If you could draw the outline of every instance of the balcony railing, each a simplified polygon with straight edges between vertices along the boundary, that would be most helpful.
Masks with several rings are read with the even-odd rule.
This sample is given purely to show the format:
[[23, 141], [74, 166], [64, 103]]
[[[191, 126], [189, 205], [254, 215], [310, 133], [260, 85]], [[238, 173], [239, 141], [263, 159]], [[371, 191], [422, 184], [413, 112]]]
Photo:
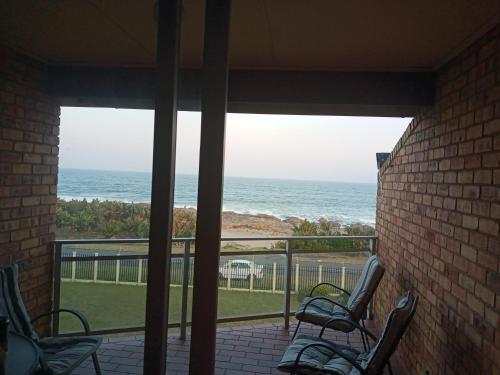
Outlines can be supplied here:
[[[275, 245], [270, 248], [253, 250], [247, 249], [227, 251], [225, 245], [221, 249], [219, 290], [225, 291], [275, 294], [277, 299], [282, 294], [283, 307], [278, 311], [242, 314], [234, 316], [220, 316], [217, 322], [222, 323], [277, 318], [283, 318], [285, 328], [289, 327], [290, 317], [293, 312], [291, 296], [319, 282], [332, 282], [348, 290], [353, 288], [361, 272], [362, 262], [354, 263], [349, 261], [349, 256], [363, 255], [367, 257], [375, 252], [377, 238], [373, 236], [293, 236], [291, 237], [241, 237], [221, 238], [222, 244], [266, 241]], [[148, 254], [131, 250], [115, 249], [136, 244], [145, 247], [149, 239], [87, 239], [83, 240], [54, 240], [55, 259], [54, 276], [54, 309], [60, 308], [62, 286], [80, 282], [85, 283], [144, 286], [147, 280], [148, 262]], [[193, 266], [196, 255], [191, 251], [196, 238], [174, 238], [177, 251], [172, 253], [171, 270], [171, 288], [180, 287], [180, 303], [179, 320], [169, 324], [169, 328], [180, 327], [180, 338], [185, 340], [189, 319], [189, 292], [192, 286]], [[98, 334], [108, 334], [143, 331], [144, 325], [128, 325], [121, 327], [101, 327], [92, 331]], [[312, 241], [328, 241], [329, 247], [311, 250], [299, 248]], [[60, 325], [59, 318], [56, 314], [52, 323], [53, 335], [68, 334], [59, 330]], [[249, 260], [245, 266], [238, 268], [241, 262], [234, 260]], [[348, 261], [339, 262], [338, 257], [342, 253]], [[328, 257], [337, 257], [332, 262]]]

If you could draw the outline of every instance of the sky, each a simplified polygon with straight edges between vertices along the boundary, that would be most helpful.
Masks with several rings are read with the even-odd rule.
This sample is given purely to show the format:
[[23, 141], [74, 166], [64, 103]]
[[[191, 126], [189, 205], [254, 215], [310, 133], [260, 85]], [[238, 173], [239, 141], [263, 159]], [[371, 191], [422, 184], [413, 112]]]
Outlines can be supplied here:
[[[391, 151], [412, 119], [406, 118], [307, 116], [239, 114], [227, 114], [226, 130], [225, 175], [230, 176], [309, 180], [360, 182], [376, 183], [376, 166], [375, 153]], [[60, 167], [67, 168], [133, 171], [151, 172], [154, 111], [125, 109], [63, 107], [61, 113], [60, 154]], [[198, 167], [201, 116], [199, 112], [178, 112], [178, 123], [176, 173], [198, 174]]]

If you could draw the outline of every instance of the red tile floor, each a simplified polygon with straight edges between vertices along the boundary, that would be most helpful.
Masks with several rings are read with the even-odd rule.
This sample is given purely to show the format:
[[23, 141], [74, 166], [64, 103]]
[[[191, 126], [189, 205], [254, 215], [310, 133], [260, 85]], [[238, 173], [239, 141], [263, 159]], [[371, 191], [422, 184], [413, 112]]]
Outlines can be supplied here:
[[[290, 331], [283, 330], [283, 322], [278, 323], [271, 323], [219, 328], [217, 333], [216, 374], [232, 375], [240, 374], [244, 375], [253, 374], [284, 374], [277, 370], [276, 366], [289, 343], [295, 327], [295, 321], [291, 325]], [[144, 335], [105, 338], [98, 354], [102, 370], [105, 375], [120, 375], [143, 374], [143, 355]], [[167, 374], [188, 374], [189, 352], [189, 336], [186, 341], [182, 341], [178, 338], [178, 334], [170, 334], [168, 340], [167, 365]], [[347, 343], [345, 334], [328, 330], [324, 338], [346, 345]], [[93, 366], [91, 361], [86, 361], [73, 374], [78, 375], [94, 374]], [[305, 334], [318, 335], [319, 329], [308, 324], [302, 324], [298, 334]], [[362, 350], [361, 338], [358, 333], [351, 333], [349, 337], [350, 345]], [[395, 375], [403, 373], [400, 371], [394, 371]]]

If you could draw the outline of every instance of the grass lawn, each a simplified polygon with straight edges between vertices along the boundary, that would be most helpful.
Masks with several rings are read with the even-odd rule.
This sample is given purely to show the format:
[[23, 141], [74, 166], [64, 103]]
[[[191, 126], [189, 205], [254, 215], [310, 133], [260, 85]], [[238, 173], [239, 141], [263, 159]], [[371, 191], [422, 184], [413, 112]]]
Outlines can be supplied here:
[[[61, 287], [61, 307], [73, 307], [84, 313], [88, 319], [92, 329], [99, 329], [120, 328], [144, 325], [146, 286], [140, 286], [62, 282]], [[219, 290], [219, 317], [257, 314], [283, 311], [283, 294], [277, 294], [253, 292]], [[181, 287], [171, 287], [169, 322], [179, 322], [181, 305]], [[81, 329], [80, 323], [68, 314], [62, 314], [60, 322], [61, 332], [75, 331]], [[292, 309], [296, 307], [297, 303], [295, 296], [291, 296]], [[189, 292], [190, 302], [192, 289], [190, 287]], [[189, 320], [191, 310], [189, 305], [188, 320]]]

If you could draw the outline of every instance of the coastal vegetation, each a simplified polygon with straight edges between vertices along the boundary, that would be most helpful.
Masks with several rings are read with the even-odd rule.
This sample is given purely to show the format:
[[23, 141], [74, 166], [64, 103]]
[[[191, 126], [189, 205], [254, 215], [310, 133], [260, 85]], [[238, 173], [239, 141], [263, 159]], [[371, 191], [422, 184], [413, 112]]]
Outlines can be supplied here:
[[[293, 225], [293, 235], [298, 237], [315, 236], [371, 236], [375, 235], [375, 229], [371, 226], [359, 224], [353, 224], [345, 226], [337, 225], [333, 222], [325, 219], [321, 219], [317, 222], [313, 222], [305, 220]], [[305, 250], [330, 249], [361, 249], [366, 247], [363, 241], [344, 239], [321, 239], [316, 241], [306, 240], [294, 240], [294, 248]], [[275, 247], [284, 247], [284, 244], [278, 243]]]
[[[149, 234], [150, 204], [141, 203], [131, 203], [116, 201], [103, 201], [95, 200], [58, 200], [56, 214], [57, 238], [148, 238]], [[305, 236], [374, 235], [374, 228], [366, 225], [354, 224], [343, 226], [335, 222], [324, 219], [315, 222], [293, 218], [283, 220], [267, 215], [248, 215], [224, 212], [223, 223], [231, 229], [248, 233], [255, 232], [259, 234]], [[191, 208], [174, 208], [173, 237], [195, 237], [196, 223], [196, 210]], [[312, 250], [322, 248], [356, 248], [366, 246], [361, 241], [344, 240], [326, 240], [308, 241], [298, 240], [294, 241], [294, 246], [301, 249]], [[284, 247], [284, 243], [277, 242], [274, 246], [280, 248]]]
[[[90, 201], [84, 200], [58, 200], [57, 204], [56, 219], [58, 234], [64, 233], [64, 237], [68, 238], [79, 237], [122, 238], [149, 238], [150, 205], [143, 203], [131, 203], [115, 201], [102, 201], [95, 199]], [[196, 213], [194, 209], [174, 209], [173, 237], [190, 237], [195, 235]]]

